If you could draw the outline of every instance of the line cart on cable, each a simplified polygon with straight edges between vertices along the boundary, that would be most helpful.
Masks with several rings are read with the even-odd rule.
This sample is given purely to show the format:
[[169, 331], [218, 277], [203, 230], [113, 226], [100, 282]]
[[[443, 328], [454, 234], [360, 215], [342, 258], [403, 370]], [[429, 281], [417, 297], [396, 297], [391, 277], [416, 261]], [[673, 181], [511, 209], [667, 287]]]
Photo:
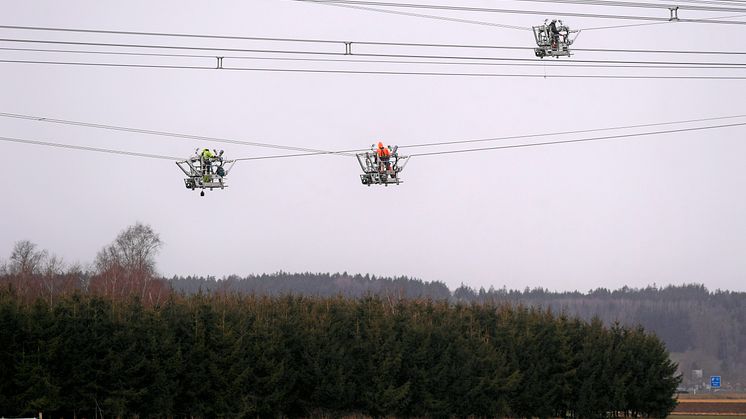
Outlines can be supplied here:
[[387, 186], [390, 184], [398, 184], [402, 183], [400, 176], [408, 160], [408, 156], [403, 156], [398, 154], [398, 146], [390, 147], [392, 146], [385, 147], [380, 141], [377, 148], [375, 144], [371, 146], [371, 151], [355, 154], [364, 173], [360, 175], [363, 185], [369, 186], [374, 184]]
[[192, 190], [201, 189], [200, 196], [204, 196], [204, 189], [212, 190], [216, 188], [223, 189], [228, 186], [226, 183], [226, 178], [229, 172], [235, 163], [235, 160], [226, 160], [223, 158], [224, 150], [219, 151], [199, 148], [195, 150], [195, 155], [185, 160], [176, 162], [177, 166], [182, 170], [187, 177], [184, 179], [186, 188]]
[[548, 56], [557, 58], [561, 56], [566, 56], [568, 57], [572, 55], [569, 47], [575, 40], [570, 38], [570, 33], [578, 31], [571, 31], [568, 26], [564, 25], [561, 20], [553, 20], [549, 23], [546, 19], [543, 25], [533, 27], [536, 42], [538, 47], [534, 49], [536, 56], [540, 58]]

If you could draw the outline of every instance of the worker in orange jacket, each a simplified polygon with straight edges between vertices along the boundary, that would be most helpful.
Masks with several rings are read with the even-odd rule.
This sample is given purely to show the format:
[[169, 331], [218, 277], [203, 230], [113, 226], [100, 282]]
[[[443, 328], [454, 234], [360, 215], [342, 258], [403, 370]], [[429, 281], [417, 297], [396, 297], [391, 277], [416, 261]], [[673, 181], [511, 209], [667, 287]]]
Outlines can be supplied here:
[[386, 170], [390, 170], [390, 152], [389, 148], [384, 146], [382, 142], [379, 142], [378, 145], [376, 152], [379, 159], [385, 166]]

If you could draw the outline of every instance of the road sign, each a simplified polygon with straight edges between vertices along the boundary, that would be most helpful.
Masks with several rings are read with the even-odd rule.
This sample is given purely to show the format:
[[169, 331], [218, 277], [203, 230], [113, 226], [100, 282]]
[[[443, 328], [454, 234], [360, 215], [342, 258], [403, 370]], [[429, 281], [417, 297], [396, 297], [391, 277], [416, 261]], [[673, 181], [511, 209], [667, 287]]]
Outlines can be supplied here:
[[711, 388], [720, 388], [721, 386], [721, 376], [711, 376], [711, 382], [710, 384]]

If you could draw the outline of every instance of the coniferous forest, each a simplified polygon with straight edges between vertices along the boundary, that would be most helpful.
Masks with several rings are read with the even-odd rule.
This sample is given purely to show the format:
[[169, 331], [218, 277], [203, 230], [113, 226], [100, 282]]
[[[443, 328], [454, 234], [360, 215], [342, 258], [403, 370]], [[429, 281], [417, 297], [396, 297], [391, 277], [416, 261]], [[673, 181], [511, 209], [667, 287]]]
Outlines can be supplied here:
[[0, 305], [0, 411], [4, 415], [34, 415], [42, 411], [47, 418], [63, 416], [215, 417], [339, 415], [344, 414], [423, 416], [605, 417], [611, 415], [664, 417], [675, 407], [676, 368], [660, 340], [638, 328], [604, 327], [600, 321], [585, 322], [538, 309], [488, 304], [451, 304], [446, 301], [389, 299], [370, 296], [362, 299], [220, 295], [171, 296], [157, 306], [144, 305], [136, 296], [126, 301], [76, 294], [59, 299], [51, 305], [43, 299], [24, 304], [11, 292], [3, 290]]
[[89, 417], [180, 417], [321, 416], [357, 415], [384, 416], [592, 417], [627, 416], [664, 417], [675, 407], [674, 393], [681, 379], [663, 341], [639, 326], [573, 316], [547, 305], [500, 300], [506, 292], [475, 292], [463, 286], [451, 294], [443, 284], [400, 278], [339, 275], [283, 274], [245, 278], [175, 278], [170, 281], [157, 277], [154, 258], [161, 241], [148, 225], [135, 224], [99, 252], [91, 268], [67, 267], [56, 257], [25, 240], [17, 243], [8, 262], [0, 266], [0, 416]]

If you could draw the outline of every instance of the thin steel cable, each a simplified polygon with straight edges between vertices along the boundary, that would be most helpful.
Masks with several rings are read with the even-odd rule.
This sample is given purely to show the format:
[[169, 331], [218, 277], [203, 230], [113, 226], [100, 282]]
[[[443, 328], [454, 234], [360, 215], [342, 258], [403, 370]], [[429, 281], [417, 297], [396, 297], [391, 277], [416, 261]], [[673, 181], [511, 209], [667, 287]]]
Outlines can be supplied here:
[[[661, 24], [674, 23], [679, 23], [682, 21], [673, 20], [665, 22], [661, 22], [645, 23], [637, 24], [621, 25], [603, 26], [586, 28], [578, 29], [581, 31], [599, 30], [617, 28], [622, 28], [642, 26], [657, 25]], [[736, 14], [738, 15], [723, 16], [711, 18], [717, 20], [728, 19], [742, 17], [746, 16], [746, 14]], [[687, 21], [683, 22], [687, 24]], [[725, 53], [724, 51], [720, 53]]]
[[739, 4], [746, 5], [746, 3], [742, 1], [720, 0], [678, 0], [679, 3], [688, 3], [701, 4], [724, 5], [728, 5]]
[[306, 148], [265, 143], [244, 141], [240, 140], [224, 138], [178, 133], [119, 126], [85, 122], [43, 117], [37, 116], [9, 113], [0, 113], [0, 117], [18, 119], [57, 124], [109, 130], [141, 134], [160, 136], [173, 138], [224, 143], [239, 145], [260, 147], [294, 151], [309, 152], [319, 154], [338, 154], [340, 153], [330, 151]]
[[45, 31], [60, 32], [83, 33], [108, 34], [167, 37], [197, 38], [208, 39], [242, 40], [259, 41], [298, 42], [311, 43], [337, 43], [340, 41], [287, 38], [259, 37], [222, 35], [194, 34], [176, 33], [153, 32], [108, 30], [94, 29], [67, 28], [55, 27], [22, 26], [10, 25], [0, 25], [0, 29], [24, 30], [33, 31]]
[[[285, 38], [257, 37], [243, 37], [221, 36], [199, 35], [177, 34], [144, 32], [120, 31], [112, 31], [89, 29], [37, 27], [15, 26], [0, 25], [0, 29], [4, 28], [19, 29], [42, 31], [54, 31], [109, 34], [108, 33], [120, 34], [172, 36], [181, 37], [181, 36], [190, 37], [211, 37], [223, 39], [239, 39], [273, 41], [339, 44], [343, 46], [348, 41], [344, 40]], [[528, 47], [506, 47], [487, 45], [440, 44], [389, 42], [361, 41], [354, 41], [355, 44], [380, 45], [415, 46], [450, 47], [487, 48], [531, 49]], [[116, 45], [138, 47], [149, 47], [160, 48], [160, 46], [155, 46], [139, 44], [107, 44], [112, 46]], [[40, 42], [36, 40], [21, 40], [1, 39], [2, 41], [11, 42]], [[187, 49], [206, 50], [211, 48], [191, 48], [183, 47]], [[240, 51], [254, 51], [252, 50], [239, 50]], [[215, 49], [224, 51], [226, 49]]]
[[[344, 4], [313, 2], [317, 4], [325, 5], [377, 12], [391, 14], [426, 18], [463, 23], [490, 26], [503, 26], [503, 25], [482, 21], [452, 18], [438, 16], [390, 10]], [[651, 22], [635, 24], [617, 25], [577, 29], [578, 31], [591, 30], [597, 30], [617, 28], [625, 28], [667, 24], [681, 22], [679, 21], [666, 20], [666, 21]], [[713, 19], [723, 19], [732, 18], [730, 16]], [[735, 17], [741, 17], [744, 15], [736, 15]], [[293, 1], [304, 1], [302, 0], [290, 0]], [[516, 29], [522, 28], [518, 26]], [[529, 30], [532, 28], [524, 28]]]
[[[672, 121], [627, 125], [546, 133], [517, 135], [516, 136], [496, 137], [481, 139], [457, 140], [433, 142], [410, 144], [399, 144], [399, 148], [414, 148], [473, 143], [500, 141], [505, 140], [564, 135], [617, 130], [641, 128], [715, 121], [731, 119], [746, 118], [746, 114], [735, 115], [689, 119]], [[132, 127], [123, 127], [115, 125], [108, 125], [78, 121], [48, 119], [44, 117], [39, 116], [0, 112], [0, 117], [36, 121], [58, 123], [91, 128], [108, 129], [154, 135], [163, 135], [171, 137], [176, 135], [191, 138], [197, 137], [202, 138], [215, 138], [213, 137], [205, 137], [188, 134], [177, 134], [155, 131]], [[344, 154], [367, 150], [365, 149], [355, 149], [330, 152], [313, 152], [289, 155], [256, 157], [235, 159], [233, 160], [247, 160], [286, 157], [294, 157], [327, 154]]]
[[[439, 10], [495, 13], [539, 15], [545, 16], [558, 14], [559, 12], [530, 10], [510, 9], [503, 9], [441, 5], [425, 4], [397, 3], [373, 1], [351, 0], [290, 0], [293, 1], [317, 4], [336, 4], [401, 8], [409, 8]], [[670, 18], [666, 17], [619, 15], [612, 15], [593, 13], [562, 12], [561, 16], [599, 18], [604, 19], [635, 20], [668, 22]], [[744, 25], [746, 22], [736, 21], [726, 21], [710, 19], [687, 19], [679, 18], [679, 22], [701, 23], [724, 24], [735, 24]]]
[[[690, 119], [672, 121], [627, 125], [557, 132], [500, 137], [494, 137], [483, 139], [457, 140], [411, 144], [399, 144], [400, 148], [414, 148], [461, 144], [498, 141], [512, 139], [519, 139], [546, 136], [552, 136], [595, 132], [661, 126], [716, 121], [730, 119], [746, 118], [746, 114]], [[92, 128], [119, 130], [123, 129], [130, 132], [169, 136], [180, 135], [191, 137], [199, 137], [191, 134], [181, 134], [165, 133], [133, 127], [123, 127], [115, 125], [108, 125], [78, 121], [56, 120], [39, 116], [0, 112], [0, 117], [67, 124]], [[311, 152], [302, 154], [282, 155], [286, 157], [292, 157], [329, 154], [329, 152]], [[367, 149], [355, 149], [330, 152], [335, 154], [351, 153]], [[200, 137], [201, 138], [215, 138], [213, 137]], [[256, 156], [250, 159], [258, 159]], [[260, 158], [269, 158], [265, 156]]]
[[[127, 43], [85, 42], [30, 39], [0, 38], [0, 42], [63, 45], [124, 48], [164, 49], [175, 50], [226, 52], [263, 53], [280, 54], [306, 54], [340, 56], [356, 55], [361, 56], [374, 54], [368, 54], [318, 51], [298, 50], [280, 50], [202, 47], [167, 45], [137, 44]], [[494, 45], [477, 45], [433, 43], [416, 43], [361, 41], [327, 41], [341, 43], [350, 42], [354, 45], [425, 47], [467, 49], [532, 50], [534, 47]], [[625, 53], [688, 54], [715, 55], [746, 55], [746, 51], [719, 51], [697, 50], [666, 50], [632, 49], [577, 48], [572, 48], [573, 51], [605, 52], [614, 53]], [[492, 59], [495, 57], [470, 57], [426, 56], [431, 57], [462, 59]], [[407, 57], [419, 57], [418, 55], [404, 54], [376, 54], [376, 56]], [[193, 55], [194, 57], [207, 58], [215, 58], [215, 55]], [[582, 30], [600, 29], [598, 28], [589, 28]], [[168, 57], [168, 54], [161, 54]]]
[[[314, 39], [288, 38], [256, 37], [222, 36], [224, 35], [200, 35], [146, 32], [101, 30], [91, 29], [64, 28], [44, 27], [16, 26], [0, 25], [0, 29], [18, 29], [38, 31], [55, 31], [81, 33], [114, 34], [139, 35], [150, 36], [178, 37], [201, 38], [232, 39], [259, 41], [297, 42], [314, 43], [339, 44], [343, 46], [348, 41], [342, 40]], [[475, 47], [477, 46], [458, 45], [407, 43], [377, 42], [355, 41], [354, 44], [385, 45], [414, 46], [439, 46], [462, 47]], [[504, 47], [484, 46], [478, 46], [478, 48], [502, 48]], [[529, 29], [531, 28], [516, 27], [516, 28]], [[514, 47], [524, 49], [526, 47]], [[487, 24], [491, 24], [487, 22], [480, 22]], [[202, 48], [192, 48], [195, 49], [204, 49]]]
[[691, 80], [746, 80], [746, 77], [738, 76], [706, 76], [684, 75], [677, 76], [661, 75], [638, 75], [568, 74], [527, 74], [440, 72], [392, 71], [337, 70], [304, 69], [245, 67], [223, 67], [219, 68], [202, 66], [166, 65], [127, 64], [80, 62], [17, 60], [0, 60], [0, 63], [58, 65], [64, 65], [94, 67], [129, 68], [170, 69], [178, 69], [224, 71], [244, 71], [290, 73], [336, 74], [379, 75], [440, 76], [485, 77], [526, 78], [539, 78], [548, 79], [555, 78], [578, 79], [582, 78], [591, 79], [622, 79], [633, 80], [652, 79], [663, 80], [668, 79]]
[[[127, 56], [158, 57], [185, 58], [195, 58], [216, 59], [214, 55], [182, 54], [151, 53], [139, 52], [104, 51], [69, 50], [65, 49], [24, 48], [0, 47], [0, 51], [36, 52], [53, 53], [87, 54], [92, 55], [106, 55]], [[240, 58], [238, 57], [223, 57], [226, 58]]]
[[[519, 148], [538, 147], [542, 146], [622, 139], [676, 133], [745, 126], [746, 122], [740, 123], [678, 129], [648, 132], [577, 139], [550, 141], [537, 143], [519, 144], [489, 147], [410, 154], [409, 157], [418, 157], [498, 150]], [[82, 151], [87, 151], [147, 158], [177, 161], [182, 158], [170, 156], [133, 152], [118, 150], [56, 143], [44, 141], [30, 140], [7, 137], [0, 137], [1, 141], [52, 147]], [[240, 161], [294, 157], [305, 155], [315, 155], [315, 153], [304, 154], [263, 156], [234, 159]]]
[[[517, 2], [541, 3], [564, 4], [572, 4], [592, 6], [622, 7], [633, 8], [641, 8], [667, 10], [673, 7], [677, 7], [681, 10], [706, 11], [711, 12], [746, 12], [746, 8], [727, 6], [721, 4], [716, 6], [707, 6], [666, 3], [649, 3], [605, 0], [510, 0]], [[340, 1], [338, 0], [313, 0], [316, 1]]]
[[[228, 52], [262, 53], [283, 54], [316, 55], [346, 57], [353, 55], [359, 57], [415, 58], [422, 59], [482, 60], [493, 61], [524, 61], [539, 62], [539, 59], [514, 58], [502, 57], [433, 55], [397, 54], [371, 53], [358, 53], [348, 54], [331, 52], [309, 51], [266, 50], [244, 49], [206, 48], [183, 46], [165, 46], [84, 42], [41, 40], [0, 39], [5, 42], [84, 46], [141, 48], [160, 48], [172, 50], [196, 50]], [[652, 61], [599, 60], [572, 60], [576, 63], [638, 64], [667, 65], [718, 65], [723, 66], [746, 65], [746, 63], [718, 62], [686, 62]], [[685, 52], [673, 50], [622, 50], [586, 49], [595, 52], [609, 52], [616, 51], [662, 53], [705, 53], [705, 51], [689, 51]], [[708, 54], [731, 55], [743, 55], [743, 52], [733, 51], [707, 51]], [[531, 49], [528, 47], [494, 46], [475, 46], [471, 48]], [[416, 44], [420, 46], [451, 46], [458, 47], [458, 45], [439, 44]], [[375, 44], [368, 42], [359, 42], [363, 44]]]
[[[409, 12], [381, 9], [363, 6], [359, 6], [350, 4], [341, 4], [329, 2], [310, 2], [316, 4], [368, 11], [396, 15], [415, 17], [444, 21], [479, 25], [519, 30], [530, 30], [532, 28], [481, 21], [448, 17]], [[292, 1], [304, 1], [302, 0], [289, 0]]]
[[714, 121], [720, 120], [731, 119], [746, 118], [746, 114], [740, 115], [702, 118], [674, 121], [651, 123], [629, 125], [566, 131], [562, 131], [550, 133], [530, 134], [467, 140], [457, 140], [421, 143], [406, 145], [408, 144], [399, 145], [400, 148], [415, 148], [462, 144], [488, 142], [541, 137], [589, 133], [596, 132], [630, 129], [683, 124]]
[[[154, 154], [143, 153], [101, 148], [57, 143], [45, 141], [30, 140], [24, 139], [5, 137], [0, 137], [0, 141], [42, 146], [67, 149], [79, 151], [84, 151], [104, 153], [129, 156], [175, 161], [183, 160], [183, 157], [178, 157]], [[244, 161], [259, 160], [276, 159], [293, 157], [319, 155], [323, 155], [328, 153], [303, 153], [299, 154], [275, 155], [240, 158], [232, 160], [237, 161]]]
[[60, 45], [93, 46], [107, 47], [128, 48], [158, 49], [173, 50], [207, 51], [224, 52], [264, 53], [289, 54], [308, 54], [331, 55], [346, 55], [342, 52], [337, 53], [333, 52], [292, 50], [245, 49], [247, 48], [226, 48], [204, 47], [179, 46], [167, 45], [138, 44], [126, 43], [112, 43], [90, 42], [68, 41], [46, 40], [26, 39], [4, 38], [0, 38], [0, 42], [19, 43], [45, 44]]
[[624, 28], [637, 27], [668, 24], [673, 23], [678, 23], [675, 21], [668, 21], [664, 22], [653, 22], [649, 23], [629, 24], [620, 25], [602, 26], [597, 27], [583, 28], [579, 29], [579, 31], [601, 30], [608, 29]]
[[[379, 57], [402, 58], [437, 59], [468, 60], [503, 61], [528, 62], [552, 62], [552, 59], [544, 60], [536, 58], [532, 59], [522, 58], [493, 57], [455, 56], [429, 55], [395, 54], [376, 54], [360, 53], [354, 55], [364, 57]], [[676, 61], [644, 61], [606, 60], [579, 60], [573, 59], [572, 63], [594, 63], [617, 64], [640, 64], [663, 65], [689, 65], [693, 66], [716, 65], [724, 65], [739, 66], [746, 65], [746, 63], [720, 62], [702, 62], [690, 61], [686, 62]]]
[[82, 151], [86, 151], [113, 154], [156, 159], [171, 160], [181, 160], [181, 158], [171, 156], [134, 152], [102, 148], [64, 144], [44, 141], [30, 140], [7, 137], [0, 137], [0, 141], [26, 144], [53, 147]]
[[[133, 152], [121, 150], [64, 144], [45, 141], [31, 140], [6, 137], [0, 137], [0, 141], [24, 144], [44, 146], [82, 151], [96, 152], [136, 157], [140, 157], [176, 161], [184, 160], [184, 157], [179, 157], [155, 154]], [[264, 160], [271, 159], [277, 159], [294, 157], [309, 156], [328, 155], [328, 153], [301, 153], [297, 154], [273, 155], [264, 156], [248, 157], [233, 159], [231, 160], [238, 161]]]
[[736, 123], [711, 126], [687, 128], [648, 132], [628, 134], [622, 134], [607, 136], [578, 139], [551, 141], [537, 143], [519, 144], [456, 150], [410, 154], [409, 157], [417, 157], [452, 154], [508, 149], [534, 147], [552, 145], [599, 141], [603, 141], [666, 134], [726, 128], [741, 126], [746, 126], [746, 122], [742, 123]]
[[706, 55], [746, 55], [746, 51], [718, 51], [696, 50], [663, 50], [641, 49], [614, 49], [592, 48], [572, 48], [573, 51], [593, 52], [616, 53], [644, 53], [667, 54], [683, 54]]
[[235, 161], [247, 161], [260, 160], [275, 159], [296, 157], [315, 156], [323, 155], [329, 153], [299, 153], [297, 154], [271, 155], [265, 156], [246, 157], [233, 159]]
[[[260, 57], [256, 56], [224, 56], [223, 59], [276, 61], [332, 63], [359, 63], [449, 65], [488, 66], [545, 67], [543, 66], [562, 67], [595, 68], [658, 68], [681, 69], [746, 69], [746, 63], [742, 64], [690, 65], [655, 64], [644, 65], [632, 64], [584, 64], [573, 61], [540, 61], [534, 60], [530, 63], [491, 62], [463, 62], [441, 61], [405, 60], [350, 59], [318, 58]], [[181, 58], [194, 58], [215, 59], [215, 56], [207, 55], [181, 54], [139, 53], [105, 51], [95, 51], [52, 49], [26, 48], [16, 48], [0, 47], [0, 51], [9, 51], [100, 55], [158, 57]], [[650, 52], [647, 50], [629, 50], [629, 52]], [[582, 51], [596, 51], [593, 49], [585, 49]], [[733, 52], [733, 54], [746, 54], [742, 53]], [[684, 51], [671, 51], [675, 53]]]

